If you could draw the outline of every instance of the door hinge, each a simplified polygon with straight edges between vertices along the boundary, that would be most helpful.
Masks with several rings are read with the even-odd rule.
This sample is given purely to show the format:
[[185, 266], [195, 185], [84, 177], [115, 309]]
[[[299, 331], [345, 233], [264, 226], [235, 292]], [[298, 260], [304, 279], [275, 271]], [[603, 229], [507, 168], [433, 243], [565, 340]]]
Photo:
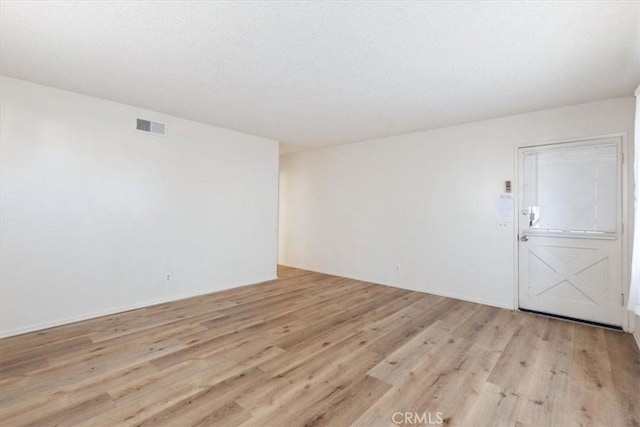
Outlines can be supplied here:
[[621, 293], [621, 306], [624, 307], [625, 303], [625, 297], [624, 293]]
[[624, 157], [624, 152], [622, 152], [621, 155], [621, 163], [624, 164], [624, 159], [625, 155]]
[[621, 234], [624, 234], [624, 223], [621, 223]]

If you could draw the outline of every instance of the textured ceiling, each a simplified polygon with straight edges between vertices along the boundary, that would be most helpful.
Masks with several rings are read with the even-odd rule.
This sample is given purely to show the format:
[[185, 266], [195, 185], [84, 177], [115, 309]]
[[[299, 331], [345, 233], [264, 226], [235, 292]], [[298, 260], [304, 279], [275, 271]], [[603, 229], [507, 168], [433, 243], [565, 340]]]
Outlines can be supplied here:
[[640, 2], [323, 2], [2, 2], [0, 6], [0, 71], [5, 75], [133, 105], [281, 141], [288, 151], [351, 142], [600, 99], [631, 95], [640, 81]]

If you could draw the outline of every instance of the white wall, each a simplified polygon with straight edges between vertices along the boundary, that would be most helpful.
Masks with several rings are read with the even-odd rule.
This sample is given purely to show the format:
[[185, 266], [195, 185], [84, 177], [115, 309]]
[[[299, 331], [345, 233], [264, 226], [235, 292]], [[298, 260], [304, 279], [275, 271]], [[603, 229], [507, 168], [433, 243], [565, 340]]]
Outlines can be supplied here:
[[[3, 77], [1, 83], [1, 161], [0, 334], [4, 336], [145, 305], [272, 279], [276, 277], [278, 146], [277, 142], [93, 98]], [[167, 122], [168, 137], [152, 136], [133, 131], [135, 115]]]
[[305, 152], [282, 157], [280, 172], [280, 235], [279, 262], [287, 265], [511, 308], [515, 305], [514, 277], [515, 229], [497, 230], [493, 206], [507, 179], [515, 181], [515, 147], [522, 143], [544, 142], [622, 132], [628, 132], [631, 143], [634, 120], [634, 98], [628, 97], [550, 110]]

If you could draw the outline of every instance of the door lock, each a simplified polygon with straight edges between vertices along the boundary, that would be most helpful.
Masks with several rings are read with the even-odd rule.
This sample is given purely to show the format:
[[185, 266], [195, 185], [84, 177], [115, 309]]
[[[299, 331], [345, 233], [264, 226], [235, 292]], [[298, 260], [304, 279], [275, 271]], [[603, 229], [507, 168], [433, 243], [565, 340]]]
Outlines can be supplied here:
[[527, 242], [529, 239], [527, 235], [523, 234], [522, 235], [520, 238], [520, 241], [525, 242]]

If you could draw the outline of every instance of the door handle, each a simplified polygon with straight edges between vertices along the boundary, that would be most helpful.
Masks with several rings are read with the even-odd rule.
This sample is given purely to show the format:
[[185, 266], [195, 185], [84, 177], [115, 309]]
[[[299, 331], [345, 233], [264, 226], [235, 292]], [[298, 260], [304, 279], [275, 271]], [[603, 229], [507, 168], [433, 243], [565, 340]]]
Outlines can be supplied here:
[[525, 242], [527, 242], [529, 240], [528, 236], [523, 233], [521, 237], [520, 236], [520, 241]]

